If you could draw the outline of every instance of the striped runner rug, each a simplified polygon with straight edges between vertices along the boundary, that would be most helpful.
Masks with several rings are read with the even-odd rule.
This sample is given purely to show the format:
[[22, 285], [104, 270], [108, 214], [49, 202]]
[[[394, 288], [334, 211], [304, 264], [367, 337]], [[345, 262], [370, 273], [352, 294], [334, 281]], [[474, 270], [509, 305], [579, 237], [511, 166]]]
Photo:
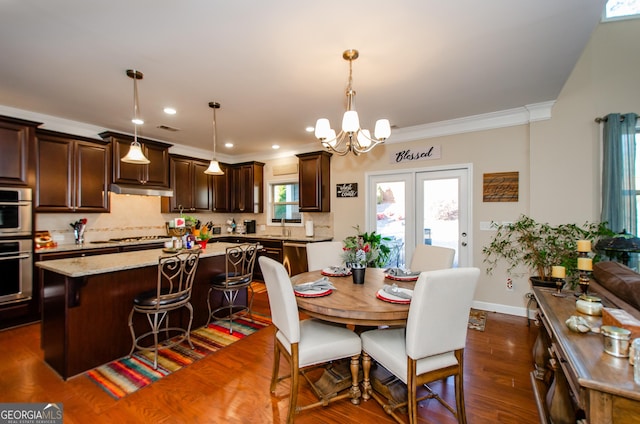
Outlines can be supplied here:
[[195, 348], [192, 350], [186, 341], [172, 348], [161, 350], [158, 355], [158, 370], [153, 370], [154, 353], [149, 351], [135, 352], [132, 356], [119, 359], [86, 372], [85, 375], [115, 399], [120, 399], [174, 372], [203, 358], [209, 354], [219, 350], [271, 324], [271, 318], [252, 313], [253, 322], [242, 318], [234, 319], [233, 324], [233, 334], [229, 334], [229, 320], [219, 320], [191, 332], [191, 340]]

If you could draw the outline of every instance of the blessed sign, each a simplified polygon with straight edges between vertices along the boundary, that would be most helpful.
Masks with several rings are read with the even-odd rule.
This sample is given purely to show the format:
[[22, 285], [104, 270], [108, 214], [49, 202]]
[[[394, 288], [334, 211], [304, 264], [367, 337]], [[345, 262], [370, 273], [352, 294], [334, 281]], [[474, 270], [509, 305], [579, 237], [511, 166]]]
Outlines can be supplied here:
[[342, 184], [336, 184], [336, 194], [338, 198], [349, 198], [358, 196], [358, 183], [344, 183]]
[[416, 149], [410, 148], [390, 153], [390, 163], [397, 163], [412, 162], [417, 161], [439, 159], [441, 156], [441, 150], [440, 146], [425, 146], [427, 147], [415, 148]]

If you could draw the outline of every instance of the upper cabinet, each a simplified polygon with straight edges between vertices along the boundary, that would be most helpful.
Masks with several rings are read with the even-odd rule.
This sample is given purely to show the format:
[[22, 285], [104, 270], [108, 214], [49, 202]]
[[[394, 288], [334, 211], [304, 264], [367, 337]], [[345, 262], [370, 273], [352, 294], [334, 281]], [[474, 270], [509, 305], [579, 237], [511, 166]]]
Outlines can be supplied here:
[[228, 165], [220, 163], [220, 167], [225, 174], [212, 176], [213, 200], [212, 210], [215, 212], [230, 212], [230, 202], [229, 183], [228, 173], [231, 171]]
[[323, 151], [308, 153], [298, 154], [299, 162], [299, 208], [300, 212], [330, 212], [330, 161], [331, 153]]
[[35, 175], [33, 171], [35, 167], [35, 129], [40, 123], [2, 116], [0, 116], [0, 184], [4, 185], [31, 186], [35, 186]]
[[263, 183], [264, 163], [256, 162], [246, 162], [237, 164], [229, 165], [225, 172], [229, 189], [231, 202], [230, 212], [249, 213], [262, 213], [264, 208]]
[[170, 212], [193, 211], [207, 212], [212, 210], [212, 176], [203, 173], [207, 168], [209, 163], [206, 161], [175, 155], [170, 155], [170, 162], [171, 186], [174, 192], [174, 196], [169, 198]]
[[130, 146], [133, 141], [133, 137], [127, 135], [119, 134], [107, 131], [100, 134], [102, 138], [110, 142], [112, 146], [112, 155], [113, 165], [112, 182], [117, 184], [140, 185], [151, 186], [165, 188], [169, 188], [169, 148], [171, 145], [154, 141], [138, 138], [138, 142], [141, 144], [143, 152], [150, 162], [149, 164], [133, 164], [121, 162], [121, 158], [128, 153]]
[[34, 204], [36, 212], [109, 212], [109, 198], [108, 194], [110, 170], [110, 146], [108, 142], [44, 130], [36, 130], [36, 187], [34, 199]]

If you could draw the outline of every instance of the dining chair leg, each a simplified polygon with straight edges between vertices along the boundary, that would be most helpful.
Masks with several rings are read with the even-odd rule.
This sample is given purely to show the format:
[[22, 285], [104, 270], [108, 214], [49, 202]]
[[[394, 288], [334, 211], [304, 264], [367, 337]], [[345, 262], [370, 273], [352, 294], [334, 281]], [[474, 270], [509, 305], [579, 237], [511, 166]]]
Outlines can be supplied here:
[[279, 369], [280, 359], [280, 347], [277, 339], [275, 336], [276, 333], [274, 331], [274, 360], [272, 370], [272, 376], [270, 386], [270, 392], [275, 394], [276, 387], [278, 380]]
[[365, 401], [371, 399], [371, 392], [372, 388], [370, 380], [371, 358], [366, 352], [362, 352], [363, 381], [363, 392], [362, 397]]
[[463, 364], [464, 358], [464, 354], [463, 350], [459, 350], [455, 352], [458, 362], [458, 373], [454, 376], [455, 386], [456, 407], [458, 422], [461, 424], [466, 424], [466, 414], [464, 398], [463, 370], [464, 370]]
[[408, 394], [407, 395], [408, 406], [409, 424], [417, 424], [417, 394], [416, 371], [417, 373], [416, 365], [416, 361], [408, 357], [407, 358], [408, 363], [408, 367], [407, 374], [408, 374], [407, 385]]
[[297, 343], [291, 345], [290, 369], [291, 373], [290, 396], [290, 401], [287, 422], [292, 423], [294, 422], [294, 418], [297, 412], [297, 401], [299, 386], [300, 375], [299, 364], [299, 356], [298, 347]]

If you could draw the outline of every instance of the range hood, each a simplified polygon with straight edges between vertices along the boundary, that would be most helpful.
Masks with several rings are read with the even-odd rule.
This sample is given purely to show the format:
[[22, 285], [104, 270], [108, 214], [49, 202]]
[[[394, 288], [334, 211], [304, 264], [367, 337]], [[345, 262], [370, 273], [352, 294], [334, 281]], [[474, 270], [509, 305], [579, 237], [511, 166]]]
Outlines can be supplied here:
[[111, 184], [110, 191], [117, 194], [124, 194], [137, 195], [152, 196], [173, 197], [173, 190], [160, 187], [127, 185], [119, 184]]

